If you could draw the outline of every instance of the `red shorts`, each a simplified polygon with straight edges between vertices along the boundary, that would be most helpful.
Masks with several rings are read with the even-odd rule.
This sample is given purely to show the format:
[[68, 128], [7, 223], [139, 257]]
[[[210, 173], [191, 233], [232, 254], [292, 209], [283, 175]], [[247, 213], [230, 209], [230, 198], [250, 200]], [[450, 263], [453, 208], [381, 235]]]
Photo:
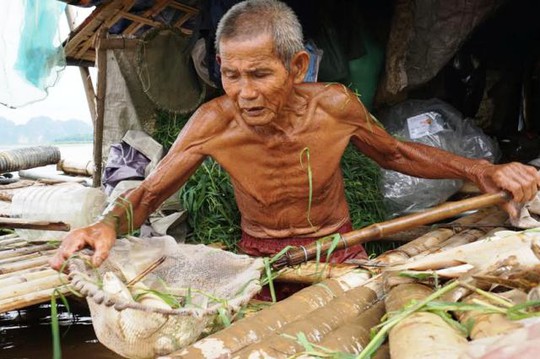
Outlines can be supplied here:
[[[271, 238], [259, 238], [253, 237], [242, 231], [242, 237], [238, 244], [240, 252], [253, 256], [265, 256], [270, 257], [278, 253], [287, 246], [304, 246], [314, 242], [320, 238], [307, 238], [299, 237], [275, 239]], [[342, 263], [348, 259], [355, 258], [365, 259], [368, 255], [362, 245], [356, 245], [337, 251], [331, 254], [330, 263]], [[295, 283], [274, 283], [277, 300], [281, 300], [306, 287], [306, 285]], [[268, 287], [263, 287], [261, 291], [256, 297], [256, 299], [268, 301], [272, 300]], [[338, 229], [336, 233], [346, 233], [353, 230], [351, 222], [348, 222]], [[321, 254], [321, 261], [325, 262], [326, 258], [325, 254]]]
[[[306, 238], [302, 237], [282, 238], [278, 239], [272, 238], [259, 238], [253, 237], [242, 231], [242, 237], [238, 244], [240, 251], [251, 256], [268, 256], [266, 257], [272, 256], [278, 253], [287, 246], [305, 246], [316, 241], [318, 238]], [[344, 249], [336, 251], [331, 254], [330, 261], [332, 263], [342, 263], [348, 259], [355, 258], [367, 259], [367, 254], [362, 245], [355, 245]], [[347, 222], [335, 232], [340, 233], [346, 233], [353, 230], [351, 222]], [[326, 258], [325, 254], [321, 252], [321, 261], [325, 262]]]

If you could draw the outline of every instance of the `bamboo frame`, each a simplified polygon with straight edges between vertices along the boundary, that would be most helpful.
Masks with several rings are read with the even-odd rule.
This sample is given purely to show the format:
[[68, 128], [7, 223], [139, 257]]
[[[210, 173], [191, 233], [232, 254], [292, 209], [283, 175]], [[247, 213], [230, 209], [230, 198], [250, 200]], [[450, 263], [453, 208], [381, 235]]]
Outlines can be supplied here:
[[95, 11], [76, 29], [72, 32], [71, 36], [64, 45], [66, 57], [72, 62], [77, 60], [88, 61], [94, 64], [97, 55], [95, 45], [98, 37], [98, 33], [104, 28], [110, 28], [122, 19], [127, 19], [133, 22], [118, 35], [125, 37], [132, 37], [144, 26], [158, 27], [165, 26], [160, 22], [155, 20], [156, 16], [168, 7], [181, 12], [178, 18], [172, 26], [187, 34], [191, 33], [191, 31], [183, 27], [186, 21], [198, 13], [198, 9], [173, 0], [159, 0], [149, 9], [139, 14], [135, 14], [130, 11], [136, 0], [113, 0], [97, 7]]

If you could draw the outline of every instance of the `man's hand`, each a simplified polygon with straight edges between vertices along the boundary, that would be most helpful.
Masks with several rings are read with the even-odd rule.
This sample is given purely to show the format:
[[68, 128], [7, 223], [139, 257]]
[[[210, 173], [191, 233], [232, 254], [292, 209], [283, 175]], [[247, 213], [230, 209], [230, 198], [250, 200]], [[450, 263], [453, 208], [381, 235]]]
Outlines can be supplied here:
[[97, 267], [107, 258], [110, 250], [115, 242], [117, 234], [115, 229], [108, 223], [98, 222], [87, 227], [76, 229], [68, 233], [54, 256], [50, 259], [49, 263], [53, 269], [60, 270], [65, 261], [74, 253], [88, 246], [94, 249], [94, 253], [92, 257], [92, 264]]
[[[486, 164], [480, 167], [476, 173], [476, 183], [483, 191], [492, 193], [497, 191], [504, 190], [511, 194], [514, 202], [521, 203], [527, 202], [533, 199], [540, 187], [540, 173], [534, 167], [515, 162], [499, 165]], [[513, 203], [505, 203], [503, 207], [511, 217], [515, 218], [519, 215], [518, 210]]]

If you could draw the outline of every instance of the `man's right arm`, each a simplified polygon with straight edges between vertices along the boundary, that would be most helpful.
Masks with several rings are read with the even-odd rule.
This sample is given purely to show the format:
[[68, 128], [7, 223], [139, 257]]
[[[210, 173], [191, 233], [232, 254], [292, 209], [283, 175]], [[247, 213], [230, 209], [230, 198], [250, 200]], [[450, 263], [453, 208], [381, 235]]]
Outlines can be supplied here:
[[60, 269], [65, 261], [75, 252], [89, 246], [95, 250], [92, 259], [93, 265], [98, 266], [106, 259], [118, 235], [130, 232], [132, 229], [139, 228], [153, 211], [158, 208], [161, 203], [175, 193], [189, 178], [203, 161], [206, 156], [209, 144], [215, 136], [219, 133], [219, 129], [214, 126], [215, 111], [212, 111], [212, 106], [204, 105], [196, 112], [182, 130], [169, 152], [160, 162], [154, 171], [136, 188], [122, 195], [111, 204], [97, 222], [89, 226], [71, 231], [63, 240], [61, 245], [55, 255], [50, 261], [50, 265], [55, 269]]

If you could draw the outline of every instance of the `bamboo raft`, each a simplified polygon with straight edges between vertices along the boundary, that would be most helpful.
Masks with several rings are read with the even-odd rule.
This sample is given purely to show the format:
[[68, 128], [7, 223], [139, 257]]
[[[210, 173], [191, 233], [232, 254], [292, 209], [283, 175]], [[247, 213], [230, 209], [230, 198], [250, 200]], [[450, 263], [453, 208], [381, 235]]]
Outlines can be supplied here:
[[14, 234], [0, 236], [0, 313], [21, 309], [33, 305], [50, 301], [52, 293], [56, 290], [65, 295], [69, 294], [68, 288], [64, 285], [67, 281], [67, 276], [51, 269], [47, 263], [57, 246], [50, 244], [34, 244], [27, 241]]

